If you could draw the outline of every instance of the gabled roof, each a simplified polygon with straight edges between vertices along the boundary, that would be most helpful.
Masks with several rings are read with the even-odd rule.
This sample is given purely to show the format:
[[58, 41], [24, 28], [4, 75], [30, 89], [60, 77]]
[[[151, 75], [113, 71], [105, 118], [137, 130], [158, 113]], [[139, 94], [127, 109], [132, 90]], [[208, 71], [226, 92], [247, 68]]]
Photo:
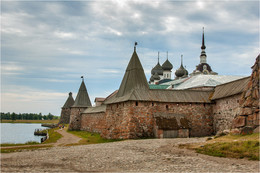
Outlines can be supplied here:
[[63, 107], [61, 108], [69, 108], [74, 104], [74, 100], [72, 96], [72, 94], [70, 91], [69, 96], [66, 101]]
[[82, 81], [81, 85], [78, 92], [77, 97], [76, 97], [74, 105], [71, 107], [92, 107], [88, 94], [84, 81]]
[[218, 85], [215, 89], [215, 91], [213, 95], [212, 100], [214, 100], [230, 96], [241, 93], [244, 91], [245, 91], [247, 85], [250, 80], [250, 77], [246, 77], [244, 78], [227, 83], [220, 85]]
[[116, 93], [116, 97], [123, 97], [131, 93], [135, 90], [140, 90], [144, 93], [149, 90], [149, 87], [145, 76], [144, 71], [136, 51], [134, 51], [131, 58], [126, 70], [125, 74], [122, 81], [119, 89], [117, 95]]

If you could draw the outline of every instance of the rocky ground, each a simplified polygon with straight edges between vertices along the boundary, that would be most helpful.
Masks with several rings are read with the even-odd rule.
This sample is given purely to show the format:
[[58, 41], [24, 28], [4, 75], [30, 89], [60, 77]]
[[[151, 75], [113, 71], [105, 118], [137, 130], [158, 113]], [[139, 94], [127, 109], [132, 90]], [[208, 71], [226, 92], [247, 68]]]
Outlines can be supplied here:
[[195, 153], [192, 151], [178, 148], [177, 145], [187, 143], [201, 142], [205, 141], [205, 138], [176, 138], [174, 139], [157, 139], [135, 140], [130, 140], [118, 142], [98, 144], [66, 147], [62, 146], [32, 151], [27, 151], [5, 154], [1, 154], [1, 171], [4, 172], [73, 172], [259, 172], [259, 161], [250, 161], [243, 159], [233, 159], [213, 157]]

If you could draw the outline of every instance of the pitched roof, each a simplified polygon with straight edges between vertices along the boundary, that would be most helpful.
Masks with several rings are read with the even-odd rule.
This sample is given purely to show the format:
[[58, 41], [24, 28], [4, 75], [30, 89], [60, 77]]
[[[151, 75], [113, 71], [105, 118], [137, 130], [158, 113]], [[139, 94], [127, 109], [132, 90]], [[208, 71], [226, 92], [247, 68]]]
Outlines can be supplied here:
[[165, 102], [186, 103], [210, 103], [210, 96], [211, 96], [213, 92], [211, 91], [207, 91], [187, 90], [171, 90], [151, 89], [153, 90], [149, 90], [149, 92], [144, 94], [141, 90], [135, 90], [131, 93], [128, 94], [123, 97], [117, 97], [113, 96], [109, 99], [105, 101], [105, 104], [109, 104], [127, 101], [146, 101]]
[[99, 113], [107, 111], [106, 110], [106, 105], [102, 105], [100, 106], [87, 108], [83, 113], [89, 114], [94, 113]]
[[74, 104], [74, 100], [72, 96], [72, 94], [70, 91], [69, 96], [66, 101], [63, 107], [61, 108], [69, 108]]
[[134, 90], [141, 90], [144, 92], [149, 90], [149, 88], [144, 72], [143, 68], [136, 52], [137, 51], [134, 51], [131, 58], [126, 70], [125, 74], [122, 81], [119, 89], [117, 95], [116, 93], [116, 97], [122, 97], [129, 94]]
[[78, 92], [77, 97], [76, 97], [74, 105], [71, 107], [92, 107], [88, 94], [84, 81], [82, 81], [81, 85]]
[[[192, 76], [183, 81], [182, 83], [177, 86], [174, 87], [174, 89], [179, 90], [194, 88], [201, 87], [214, 87], [221, 84], [229, 82], [240, 79], [246, 77], [244, 76], [234, 76], [216, 75], [195, 75], [197, 76]], [[167, 84], [169, 83], [164, 83]], [[172, 85], [174, 85], [173, 83]]]
[[96, 97], [94, 102], [102, 102], [107, 98]]
[[248, 83], [250, 79], [250, 77], [247, 77], [240, 79], [227, 83], [220, 85], [218, 85], [215, 89], [215, 91], [213, 95], [212, 100], [214, 100], [230, 96], [241, 93], [245, 90]]

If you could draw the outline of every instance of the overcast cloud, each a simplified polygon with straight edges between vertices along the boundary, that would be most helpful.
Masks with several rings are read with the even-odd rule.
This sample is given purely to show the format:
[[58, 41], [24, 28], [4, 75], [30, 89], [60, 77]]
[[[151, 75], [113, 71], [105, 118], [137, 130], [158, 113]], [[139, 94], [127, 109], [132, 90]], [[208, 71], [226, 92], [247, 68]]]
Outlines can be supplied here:
[[138, 42], [137, 51], [148, 80], [150, 77], [150, 70], [157, 64], [157, 52], [160, 51], [160, 61], [161, 65], [166, 59], [166, 51], [169, 51], [169, 60], [174, 65], [173, 74], [180, 65], [180, 55], [184, 55], [184, 64], [191, 73], [199, 62], [202, 28], [205, 27], [205, 36], [207, 59], [213, 70], [222, 75], [250, 75], [252, 66], [259, 51], [259, 1], [147, 1], [106, 0], [106, 1], [1, 1], [1, 8], [1, 88], [2, 112], [41, 112], [45, 114], [50, 112], [56, 115], [60, 115], [60, 110], [67, 98], [69, 91], [73, 92], [74, 99], [81, 82], [80, 76], [84, 75], [86, 84], [92, 103], [95, 97], [105, 97], [115, 90], [119, 88], [125, 69], [133, 51], [134, 41]]

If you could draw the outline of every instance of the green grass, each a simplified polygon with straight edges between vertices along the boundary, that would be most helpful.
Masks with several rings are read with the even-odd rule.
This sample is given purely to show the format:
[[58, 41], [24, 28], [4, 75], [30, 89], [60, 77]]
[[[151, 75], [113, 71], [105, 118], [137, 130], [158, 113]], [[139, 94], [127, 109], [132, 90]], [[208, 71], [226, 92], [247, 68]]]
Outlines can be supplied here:
[[50, 123], [57, 124], [59, 121], [59, 119], [54, 119], [56, 120], [52, 119], [54, 120], [1, 120], [1, 123]]
[[238, 158], [247, 158], [250, 160], [259, 160], [259, 148], [260, 150], [259, 143], [259, 133], [254, 133], [256, 134], [246, 135], [228, 135], [216, 138], [216, 139], [208, 141], [203, 147], [197, 147], [195, 148], [196, 152], [208, 155], [221, 157]]
[[43, 148], [49, 148], [53, 146], [50, 145], [47, 145], [43, 146], [33, 146], [27, 147], [23, 146], [19, 147], [11, 148], [2, 149], [1, 147], [1, 153], [7, 153], [16, 152], [20, 152], [26, 150], [35, 150]]
[[72, 134], [81, 138], [83, 139], [78, 143], [76, 144], [70, 144], [73, 145], [81, 145], [92, 144], [105, 143], [109, 142], [122, 141], [118, 139], [105, 139], [100, 136], [100, 134], [96, 133], [92, 133], [84, 131], [74, 131], [68, 130], [67, 132], [71, 133]]
[[36, 145], [41, 143], [34, 141], [29, 141], [25, 143], [15, 143], [17, 144], [11, 143], [5, 143], [1, 144], [1, 147], [14, 146], [30, 145]]
[[59, 129], [58, 128], [57, 126], [57, 128], [49, 129], [48, 128], [49, 139], [48, 139], [42, 143], [45, 144], [58, 142], [56, 141], [58, 140], [63, 137], [62, 136], [60, 133], [54, 131]]

